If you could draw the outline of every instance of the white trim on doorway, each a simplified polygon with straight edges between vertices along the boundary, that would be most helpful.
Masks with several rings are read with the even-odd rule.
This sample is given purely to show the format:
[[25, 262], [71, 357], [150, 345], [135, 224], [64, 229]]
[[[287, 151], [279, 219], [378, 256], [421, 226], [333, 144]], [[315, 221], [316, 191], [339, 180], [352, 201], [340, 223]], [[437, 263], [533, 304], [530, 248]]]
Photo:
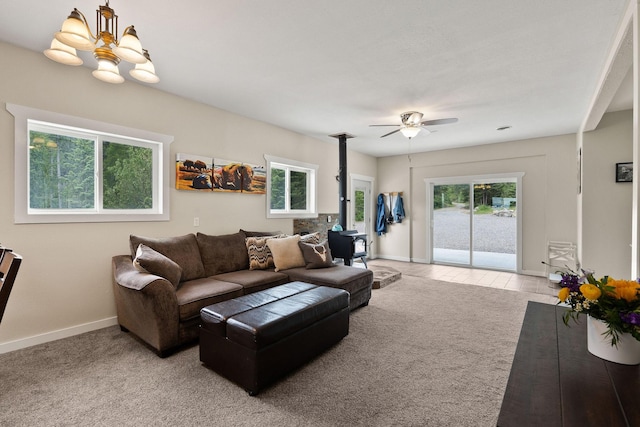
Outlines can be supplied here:
[[367, 250], [369, 259], [373, 259], [376, 257], [373, 243], [373, 239], [375, 232], [375, 205], [374, 184], [375, 180], [373, 177], [351, 173], [349, 176], [349, 188], [348, 192], [350, 200], [348, 212], [349, 216], [348, 220], [348, 224], [354, 224], [355, 208], [355, 195], [354, 191], [358, 185], [356, 182], [360, 182], [363, 183], [369, 193], [365, 198], [365, 220], [367, 236]]

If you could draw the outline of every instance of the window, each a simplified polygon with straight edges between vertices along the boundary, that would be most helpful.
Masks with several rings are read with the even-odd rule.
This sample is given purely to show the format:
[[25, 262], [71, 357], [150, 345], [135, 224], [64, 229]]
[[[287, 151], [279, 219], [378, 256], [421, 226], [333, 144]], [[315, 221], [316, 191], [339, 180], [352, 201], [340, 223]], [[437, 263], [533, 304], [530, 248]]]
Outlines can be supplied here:
[[15, 223], [142, 221], [169, 220], [168, 188], [169, 166], [163, 159], [168, 159], [168, 147], [173, 138], [133, 129], [8, 104], [7, 109], [14, 115], [16, 132], [15, 151], [16, 190], [15, 195]]
[[267, 218], [294, 218], [317, 217], [316, 198], [316, 178], [318, 166], [281, 158], [266, 155], [267, 167]]

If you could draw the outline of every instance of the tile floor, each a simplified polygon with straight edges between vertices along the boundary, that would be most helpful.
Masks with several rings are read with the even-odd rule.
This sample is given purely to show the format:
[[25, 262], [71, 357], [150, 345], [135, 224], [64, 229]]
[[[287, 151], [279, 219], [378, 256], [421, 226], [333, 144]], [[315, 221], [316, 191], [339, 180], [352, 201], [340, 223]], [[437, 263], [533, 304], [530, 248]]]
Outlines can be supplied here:
[[555, 304], [557, 300], [556, 295], [560, 288], [544, 277], [521, 275], [509, 272], [498, 271], [441, 265], [404, 262], [382, 259], [373, 259], [367, 261], [369, 267], [374, 270], [377, 268], [386, 267], [399, 271], [404, 275], [431, 278], [439, 280], [505, 289], [510, 290], [540, 294], [549, 296], [549, 303]]

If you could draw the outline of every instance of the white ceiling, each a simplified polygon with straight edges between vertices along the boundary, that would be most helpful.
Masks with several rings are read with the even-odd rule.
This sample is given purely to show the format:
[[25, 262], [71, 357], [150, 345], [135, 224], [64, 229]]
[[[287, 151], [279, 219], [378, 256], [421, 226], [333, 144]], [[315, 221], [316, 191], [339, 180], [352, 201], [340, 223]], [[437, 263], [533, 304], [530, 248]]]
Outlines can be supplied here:
[[[120, 31], [133, 23], [144, 47], [148, 49], [161, 79], [156, 88], [326, 141], [336, 141], [327, 135], [343, 132], [356, 136], [348, 142], [349, 148], [376, 156], [383, 156], [515, 140], [576, 132], [586, 115], [627, 0], [447, 0], [320, 0], [221, 1], [113, 0], [109, 3], [119, 16]], [[95, 10], [104, 0], [2, 0], [0, 40], [40, 52], [47, 48], [55, 31], [75, 6], [86, 15], [95, 32]], [[379, 136], [394, 129], [368, 126], [372, 124], [400, 123], [400, 113], [411, 110], [423, 112], [425, 120], [458, 117], [459, 123], [431, 127], [433, 134], [421, 133], [410, 142], [399, 133], [380, 140]], [[86, 65], [94, 69], [96, 63], [88, 52], [81, 53]], [[632, 108], [628, 96], [617, 109]], [[121, 66], [121, 73], [128, 78], [129, 63]], [[510, 130], [496, 131], [500, 126], [512, 126]]]

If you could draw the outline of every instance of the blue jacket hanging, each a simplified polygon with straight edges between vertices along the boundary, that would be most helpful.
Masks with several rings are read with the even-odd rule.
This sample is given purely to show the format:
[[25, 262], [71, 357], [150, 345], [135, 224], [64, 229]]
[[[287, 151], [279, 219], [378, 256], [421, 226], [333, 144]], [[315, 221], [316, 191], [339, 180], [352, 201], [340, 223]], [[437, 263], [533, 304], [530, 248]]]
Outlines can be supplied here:
[[393, 218], [394, 222], [399, 223], [403, 222], [402, 221], [405, 217], [405, 213], [403, 205], [403, 201], [401, 195], [398, 194], [393, 207], [392, 210]]
[[381, 192], [378, 196], [377, 207], [376, 227], [376, 231], [379, 236], [387, 232], [387, 228], [386, 222], [385, 207], [385, 201], [384, 196]]

